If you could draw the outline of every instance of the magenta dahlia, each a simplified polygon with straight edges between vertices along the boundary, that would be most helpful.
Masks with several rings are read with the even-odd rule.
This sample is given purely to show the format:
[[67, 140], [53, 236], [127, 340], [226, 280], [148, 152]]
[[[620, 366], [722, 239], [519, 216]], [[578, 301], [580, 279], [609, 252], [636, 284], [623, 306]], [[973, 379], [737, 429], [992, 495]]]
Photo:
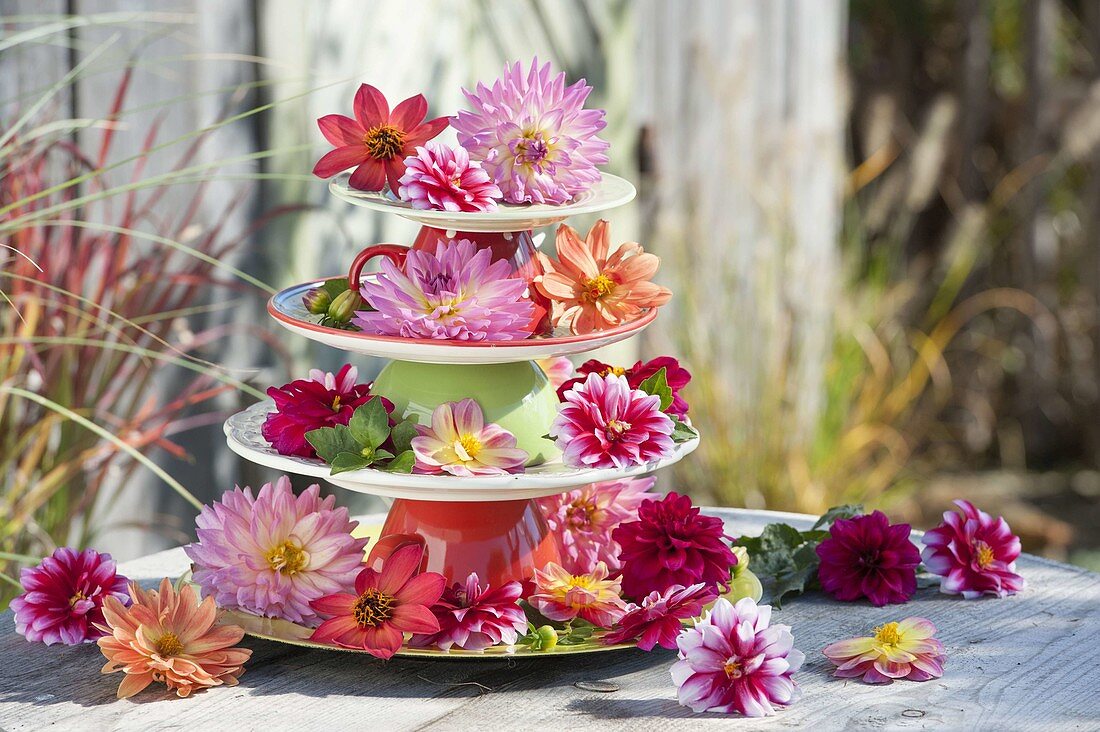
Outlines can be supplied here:
[[459, 143], [479, 160], [502, 190], [504, 200], [510, 203], [564, 204], [601, 180], [597, 166], [608, 162], [608, 143], [596, 135], [606, 126], [604, 109], [584, 109], [584, 103], [592, 89], [583, 79], [567, 87], [565, 72], [552, 76], [549, 62], [540, 68], [536, 57], [526, 75], [519, 62], [505, 68], [504, 75], [490, 88], [479, 82], [475, 92], [462, 90], [473, 111], [462, 110], [450, 123], [457, 131]]
[[750, 598], [744, 598], [734, 605], [724, 598], [719, 598], [708, 615], [682, 634], [678, 639], [679, 659], [671, 668], [671, 675], [678, 689], [679, 703], [697, 712], [739, 713], [752, 718], [774, 714], [774, 707], [788, 705], [801, 697], [801, 690], [791, 676], [805, 661], [805, 655], [793, 647], [794, 640], [788, 625], [770, 625], [771, 606], [759, 606]]
[[564, 394], [565, 399], [548, 433], [563, 452], [562, 459], [567, 466], [581, 468], [624, 468], [653, 462], [672, 455], [674, 445], [671, 436], [673, 425], [671, 418], [660, 409], [660, 398], [630, 387], [624, 377], [611, 374], [604, 376], [590, 374], [585, 381]]
[[650, 652], [656, 644], [668, 649], [677, 649], [677, 638], [683, 629], [682, 621], [700, 616], [705, 605], [716, 599], [717, 594], [714, 588], [699, 583], [686, 587], [674, 585], [661, 592], [654, 591], [644, 598], [640, 605], [629, 604], [625, 615], [620, 619], [618, 627], [602, 637], [605, 644], [617, 644], [636, 640], [639, 648]]
[[261, 429], [261, 434], [280, 454], [312, 458], [316, 457], [316, 452], [306, 439], [304, 434], [319, 428], [348, 424], [356, 408], [370, 400], [369, 384], [357, 384], [357, 369], [346, 363], [336, 375], [316, 369], [311, 370], [308, 379], [298, 379], [279, 387], [271, 387], [266, 391], [275, 403], [276, 411], [269, 413]]
[[523, 279], [512, 277], [509, 263], [503, 260], [492, 262], [490, 249], [478, 250], [469, 239], [438, 243], [435, 253], [409, 250], [403, 271], [387, 259], [381, 261], [382, 270], [375, 280], [363, 280], [362, 296], [375, 311], [358, 311], [355, 321], [365, 332], [390, 336], [467, 341], [520, 340], [529, 337], [535, 308], [524, 295], [527, 285]]
[[659, 498], [659, 494], [649, 492], [655, 484], [655, 478], [644, 477], [594, 483], [557, 495], [539, 499], [538, 504], [551, 532], [558, 538], [562, 552], [561, 565], [574, 574], [590, 572], [597, 562], [602, 561], [614, 572], [620, 568], [619, 554], [621, 547], [612, 538], [612, 531], [623, 522], [636, 519], [638, 508], [643, 500]]
[[853, 601], [865, 596], [875, 606], [907, 602], [916, 590], [916, 568], [920, 562], [920, 554], [910, 540], [911, 527], [907, 524], [891, 525], [885, 514], [876, 510], [872, 514], [834, 521], [830, 528], [830, 537], [822, 541], [816, 548], [820, 561], [818, 576], [825, 592], [842, 601]]
[[921, 555], [929, 571], [942, 577], [940, 588], [942, 592], [949, 594], [962, 594], [965, 599], [973, 599], [985, 594], [1003, 597], [1020, 592], [1024, 587], [1024, 580], [1016, 571], [1015, 561], [1021, 552], [1020, 538], [1013, 534], [1006, 521], [1002, 517], [995, 518], [975, 507], [969, 502], [961, 499], [954, 502], [963, 512], [944, 512], [944, 521], [940, 526], [925, 533], [921, 541], [926, 545]]
[[691, 380], [691, 373], [679, 364], [678, 360], [669, 356], [660, 356], [643, 363], [639, 361], [629, 368], [619, 367], [604, 363], [596, 359], [590, 359], [575, 369], [581, 376], [564, 381], [557, 389], [559, 398], [564, 400], [564, 394], [578, 384], [583, 382], [589, 374], [596, 373], [602, 376], [609, 374], [625, 376], [630, 387], [636, 389], [647, 379], [653, 376], [663, 367], [666, 371], [666, 382], [673, 394], [673, 401], [666, 411], [682, 419], [687, 416], [688, 405], [680, 393]]
[[502, 196], [501, 191], [477, 161], [471, 161], [465, 148], [453, 149], [445, 145], [432, 142], [416, 149], [416, 154], [405, 159], [406, 170], [400, 181], [399, 198], [410, 203], [414, 209], [461, 212], [493, 211], [496, 207], [496, 200]]
[[621, 545], [622, 585], [625, 596], [636, 599], [644, 598], [652, 592], [663, 592], [673, 585], [691, 586], [700, 582], [711, 588], [728, 586], [733, 568], [738, 563], [735, 554], [727, 543], [722, 519], [701, 514], [688, 497], [673, 492], [660, 500], [645, 500], [639, 507], [637, 520], [623, 523], [612, 532], [613, 539]]
[[470, 573], [464, 585], [456, 583], [445, 590], [440, 600], [431, 609], [439, 623], [440, 629], [437, 633], [413, 636], [409, 645], [420, 646], [435, 646], [445, 651], [454, 647], [465, 650], [480, 650], [497, 645], [514, 645], [527, 628], [527, 620], [522, 608], [518, 605], [522, 592], [522, 583], [511, 581], [498, 588], [481, 587], [476, 573]]
[[319, 486], [314, 484], [299, 496], [294, 496], [289, 478], [282, 476], [275, 484], [265, 483], [254, 498], [251, 488], [236, 488], [223, 494], [221, 500], [204, 507], [196, 521], [198, 541], [185, 547], [185, 552], [194, 563], [194, 581], [200, 585], [203, 596], [213, 596], [220, 607], [238, 609], [259, 616], [280, 618], [314, 627], [321, 621], [309, 603], [323, 596], [347, 591], [354, 583], [363, 561], [367, 538], [355, 539], [351, 533], [359, 524], [349, 518], [346, 507], [336, 508], [333, 495], [321, 499]]
[[80, 552], [67, 547], [60, 547], [35, 567], [23, 568], [20, 573], [20, 583], [24, 592], [10, 602], [17, 631], [29, 641], [51, 645], [58, 643], [73, 645], [95, 640], [106, 634], [95, 626], [105, 625], [102, 607], [106, 597], [113, 596], [125, 605], [130, 603], [126, 578], [116, 572], [116, 565], [109, 554], [101, 554], [90, 548]]

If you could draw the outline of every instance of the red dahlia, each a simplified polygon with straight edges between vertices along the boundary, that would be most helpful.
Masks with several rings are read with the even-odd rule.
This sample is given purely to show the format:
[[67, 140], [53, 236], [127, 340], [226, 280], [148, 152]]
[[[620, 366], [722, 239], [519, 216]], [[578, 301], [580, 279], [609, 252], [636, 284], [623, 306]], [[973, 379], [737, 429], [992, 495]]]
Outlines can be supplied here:
[[280, 387], [270, 387], [266, 392], [275, 401], [276, 411], [269, 414], [261, 429], [262, 435], [280, 454], [312, 458], [317, 454], [304, 436], [314, 429], [348, 424], [356, 408], [370, 400], [369, 384], [356, 384], [357, 370], [350, 365], [344, 365], [336, 376], [316, 369], [310, 370], [310, 378], [295, 380]]
[[875, 606], [906, 602], [916, 591], [916, 569], [920, 561], [919, 550], [910, 541], [911, 526], [907, 524], [890, 525], [888, 518], [879, 510], [871, 514], [834, 522], [830, 528], [830, 537], [822, 541], [816, 548], [820, 561], [818, 576], [824, 590], [838, 600], [853, 601], [865, 596]]

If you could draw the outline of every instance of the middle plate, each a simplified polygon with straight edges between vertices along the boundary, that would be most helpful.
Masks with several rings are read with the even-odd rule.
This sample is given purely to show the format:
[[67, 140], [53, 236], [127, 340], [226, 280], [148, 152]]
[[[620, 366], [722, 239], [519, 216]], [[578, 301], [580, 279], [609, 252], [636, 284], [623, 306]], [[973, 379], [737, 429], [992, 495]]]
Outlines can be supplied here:
[[439, 501], [497, 501], [527, 499], [558, 494], [582, 485], [645, 474], [676, 463], [696, 449], [699, 439], [677, 444], [672, 455], [666, 459], [624, 469], [579, 469], [567, 467], [558, 460], [528, 468], [525, 473], [490, 476], [466, 477], [392, 473], [370, 468], [347, 472], [332, 476], [328, 465], [321, 460], [281, 455], [261, 435], [261, 426], [274, 407], [273, 402], [266, 400], [253, 405], [229, 418], [224, 425], [228, 445], [235, 453], [252, 462], [283, 472], [321, 478], [332, 484], [354, 491], [393, 498]]

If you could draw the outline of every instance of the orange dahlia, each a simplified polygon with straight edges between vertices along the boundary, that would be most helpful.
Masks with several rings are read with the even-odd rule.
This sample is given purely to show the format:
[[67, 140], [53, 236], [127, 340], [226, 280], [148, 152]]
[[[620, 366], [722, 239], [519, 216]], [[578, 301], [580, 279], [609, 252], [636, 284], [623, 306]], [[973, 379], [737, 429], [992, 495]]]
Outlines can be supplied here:
[[556, 243], [558, 259], [554, 260], [541, 253], [537, 254], [545, 273], [535, 281], [536, 288], [553, 303], [552, 320], [555, 327], [564, 327], [577, 334], [584, 334], [602, 330], [637, 318], [643, 310], [665, 304], [671, 297], [671, 291], [650, 281], [659, 266], [659, 257], [645, 252], [638, 243], [625, 242], [611, 251], [607, 220], [600, 220], [592, 228], [583, 242], [575, 230], [564, 224], [558, 228]]
[[223, 685], [235, 685], [252, 650], [233, 647], [244, 635], [243, 629], [233, 625], [216, 625], [216, 606], [212, 596], [201, 602], [192, 587], [186, 586], [177, 593], [166, 577], [157, 590], [142, 590], [135, 582], [128, 585], [133, 604], [128, 608], [112, 595], [105, 599], [103, 609], [106, 625], [101, 628], [107, 635], [97, 642], [107, 661], [101, 673], [125, 672], [125, 677], [118, 688], [117, 697], [122, 698], [133, 696], [155, 681], [163, 682], [180, 697], [187, 697], [194, 689]]

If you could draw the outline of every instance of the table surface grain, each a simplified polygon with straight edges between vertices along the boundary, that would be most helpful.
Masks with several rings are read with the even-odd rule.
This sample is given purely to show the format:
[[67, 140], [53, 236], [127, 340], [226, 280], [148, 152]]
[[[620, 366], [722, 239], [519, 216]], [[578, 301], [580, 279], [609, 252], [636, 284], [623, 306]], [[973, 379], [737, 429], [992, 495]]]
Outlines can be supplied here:
[[[968, 601], [923, 588], [908, 605], [876, 608], [864, 603], [838, 604], [816, 593], [791, 600], [772, 620], [792, 626], [796, 644], [808, 657], [796, 679], [805, 691], [801, 701], [771, 718], [750, 720], [715, 714], [696, 715], [678, 705], [668, 671], [676, 653], [659, 649], [649, 653], [633, 650], [574, 657], [466, 661], [394, 659], [384, 663], [364, 655], [314, 651], [245, 638], [254, 653], [239, 686], [210, 689], [180, 700], [154, 685], [132, 700], [115, 700], [119, 675], [100, 675], [103, 659], [95, 646], [51, 647], [29, 643], [15, 633], [10, 610], [0, 615], [0, 730], [143, 730], [181, 728], [200, 730], [346, 730], [593, 729], [652, 730], [722, 728], [765, 729], [803, 727], [815, 729], [1100, 729], [1100, 574], [1026, 555], [1018, 563], [1028, 585], [1023, 593], [1012, 598]], [[949, 657], [943, 679], [875, 686], [833, 678], [821, 648], [835, 640], [869, 633], [876, 624], [913, 615], [928, 617], [938, 626]], [[188, 563], [181, 549], [174, 549], [123, 564], [121, 570], [132, 578], [148, 581], [183, 573]], [[712, 509], [725, 519], [730, 534], [754, 533], [778, 515], [737, 509]], [[619, 689], [608, 694], [577, 687], [585, 681], [611, 681]], [[805, 522], [787, 513], [778, 520]]]

